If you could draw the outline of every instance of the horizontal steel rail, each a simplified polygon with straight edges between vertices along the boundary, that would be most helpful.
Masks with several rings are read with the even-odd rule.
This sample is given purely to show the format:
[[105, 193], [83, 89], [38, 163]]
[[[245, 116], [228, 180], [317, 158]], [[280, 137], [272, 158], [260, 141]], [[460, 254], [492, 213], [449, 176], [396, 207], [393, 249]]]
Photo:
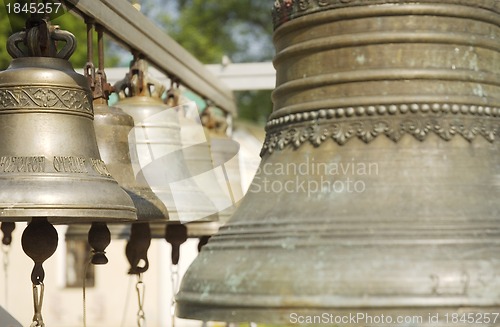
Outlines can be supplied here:
[[[145, 16], [137, 10], [127, 0], [79, 0], [74, 9], [80, 16], [102, 26], [108, 35], [131, 50], [141, 53], [148, 62], [167, 75], [176, 78], [183, 85], [203, 97], [213, 102], [219, 107], [236, 116], [237, 112], [233, 93], [224, 83], [208, 70], [194, 57]], [[69, 0], [68, 4], [74, 1]]]

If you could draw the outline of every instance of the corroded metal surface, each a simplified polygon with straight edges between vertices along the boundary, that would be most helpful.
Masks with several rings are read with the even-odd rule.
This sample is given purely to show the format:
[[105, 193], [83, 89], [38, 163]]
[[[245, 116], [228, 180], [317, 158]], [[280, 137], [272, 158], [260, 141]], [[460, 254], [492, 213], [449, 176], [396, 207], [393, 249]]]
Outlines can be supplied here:
[[[366, 313], [372, 315], [412, 315], [424, 317], [422, 321], [410, 326], [453, 326], [452, 320], [444, 320], [445, 314], [496, 312], [500, 304], [500, 201], [499, 115], [500, 99], [500, 13], [497, 1], [284, 1], [276, 3], [287, 4], [297, 12], [301, 5], [308, 6], [301, 15], [289, 15], [278, 23], [274, 36], [276, 50], [277, 87], [273, 95], [275, 107], [268, 123], [261, 166], [247, 194], [232, 218], [208, 243], [185, 275], [177, 300], [179, 316], [205, 320], [250, 321], [297, 325], [297, 315]], [[441, 321], [429, 321], [429, 315], [440, 315]], [[359, 320], [353, 325], [366, 326], [369, 322]]]

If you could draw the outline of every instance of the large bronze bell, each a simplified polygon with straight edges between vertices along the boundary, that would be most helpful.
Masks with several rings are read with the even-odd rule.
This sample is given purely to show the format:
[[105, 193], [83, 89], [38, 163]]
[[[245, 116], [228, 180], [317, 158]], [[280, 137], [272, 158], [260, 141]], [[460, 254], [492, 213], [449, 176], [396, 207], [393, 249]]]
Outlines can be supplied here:
[[[13, 34], [9, 39], [7, 49], [14, 58], [8, 69], [0, 73], [0, 137], [2, 141], [0, 148], [0, 220], [29, 220], [33, 217], [49, 217], [50, 221], [60, 223], [80, 221], [128, 221], [136, 219], [135, 209], [130, 198], [111, 176], [99, 153], [93, 123], [92, 97], [86, 78], [75, 72], [68, 60], [75, 48], [75, 38], [68, 32], [54, 29], [48, 34], [52, 40], [65, 41], [65, 47], [52, 57], [35, 56], [41, 51], [35, 45], [40, 36], [39, 29], [33, 29]], [[29, 40], [25, 51], [18, 44]]]
[[[185, 275], [177, 299], [179, 316], [203, 320], [263, 322], [298, 325], [376, 325], [384, 314], [386, 326], [449, 326], [464, 315], [483, 317], [500, 308], [500, 154], [500, 1], [433, 0], [313, 1], [280, 0], [274, 3], [277, 86], [273, 94], [274, 110], [268, 122], [266, 140], [262, 150], [262, 162], [252, 185], [232, 218], [208, 243]], [[396, 321], [397, 316], [410, 317], [411, 321]], [[355, 320], [344, 319], [354, 314]]]

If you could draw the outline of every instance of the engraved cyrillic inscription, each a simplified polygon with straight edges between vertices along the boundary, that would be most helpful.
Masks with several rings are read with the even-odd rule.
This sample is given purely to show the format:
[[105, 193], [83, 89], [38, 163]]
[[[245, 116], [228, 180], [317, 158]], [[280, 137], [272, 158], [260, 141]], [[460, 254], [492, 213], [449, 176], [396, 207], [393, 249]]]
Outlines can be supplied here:
[[53, 161], [53, 166], [56, 172], [75, 173], [89, 173], [85, 165], [85, 158], [81, 157], [67, 156], [54, 156]]
[[45, 172], [45, 157], [41, 156], [2, 156], [0, 159], [0, 172], [7, 173], [26, 173]]
[[92, 167], [95, 171], [101, 175], [106, 176], [111, 176], [105, 164], [102, 160], [98, 159], [91, 158]]

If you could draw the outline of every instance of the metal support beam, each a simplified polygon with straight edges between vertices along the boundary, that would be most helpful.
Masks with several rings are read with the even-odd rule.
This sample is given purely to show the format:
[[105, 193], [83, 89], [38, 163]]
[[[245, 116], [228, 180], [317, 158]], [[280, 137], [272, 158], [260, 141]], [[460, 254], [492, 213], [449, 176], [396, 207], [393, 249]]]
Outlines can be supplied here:
[[[221, 81], [233, 91], [256, 90], [272, 90], [275, 88], [276, 74], [275, 70], [271, 62], [264, 62], [262, 63], [233, 63], [226, 65], [215, 64], [205, 65], [205, 68], [211, 72]], [[128, 68], [121, 67], [117, 68], [106, 68], [107, 81], [113, 84], [123, 78], [128, 71]], [[167, 75], [153, 67], [149, 71], [152, 76], [167, 86], [170, 82]]]
[[[232, 91], [228, 87], [209, 71], [195, 58], [141, 13], [134, 8], [128, 1], [120, 0], [79, 0], [76, 4], [75, 11], [80, 15], [102, 26], [110, 36], [131, 50], [140, 52], [151, 64], [167, 75], [178, 78], [182, 85], [212, 101], [221, 108], [236, 116], [236, 107]], [[71, 0], [67, 1], [72, 4]]]

